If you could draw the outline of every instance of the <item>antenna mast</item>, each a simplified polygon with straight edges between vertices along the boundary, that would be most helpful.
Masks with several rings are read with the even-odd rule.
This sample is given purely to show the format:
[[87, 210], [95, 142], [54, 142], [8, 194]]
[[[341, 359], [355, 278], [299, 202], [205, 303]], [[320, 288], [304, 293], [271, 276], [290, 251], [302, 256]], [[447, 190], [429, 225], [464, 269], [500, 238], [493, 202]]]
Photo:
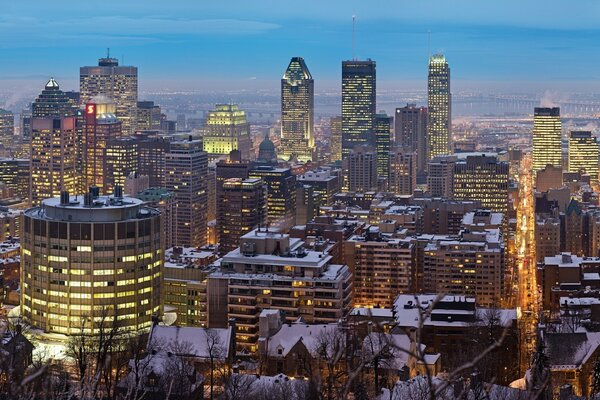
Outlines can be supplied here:
[[352, 18], [352, 57], [353, 61], [356, 61], [355, 50], [355, 23], [356, 15], [353, 15]]
[[107, 58], [110, 58], [110, 48], [107, 48]]

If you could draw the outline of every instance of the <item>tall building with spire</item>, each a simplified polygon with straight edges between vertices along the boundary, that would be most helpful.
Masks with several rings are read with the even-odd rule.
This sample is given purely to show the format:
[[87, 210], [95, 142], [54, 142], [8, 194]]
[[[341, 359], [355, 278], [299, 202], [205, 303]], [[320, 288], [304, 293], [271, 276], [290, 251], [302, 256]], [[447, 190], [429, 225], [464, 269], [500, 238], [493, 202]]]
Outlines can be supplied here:
[[217, 104], [215, 109], [209, 112], [206, 123], [206, 131], [203, 137], [203, 147], [205, 152], [208, 153], [209, 161], [228, 155], [234, 150], [239, 150], [243, 160], [250, 160], [252, 144], [250, 136], [250, 128], [245, 111], [239, 109], [237, 105], [233, 104]]
[[361, 61], [342, 61], [342, 157], [346, 158], [355, 147], [364, 145], [375, 146], [375, 126], [376, 104], [376, 62], [371, 60]]
[[430, 160], [436, 156], [452, 153], [452, 131], [451, 108], [450, 69], [448, 63], [443, 55], [437, 54], [430, 57], [429, 61], [428, 78], [428, 154], [427, 159]]
[[286, 160], [294, 157], [301, 161], [314, 160], [315, 141], [314, 136], [314, 81], [302, 57], [293, 57], [286, 70], [281, 81], [281, 154]]
[[532, 167], [534, 173], [545, 168], [548, 164], [557, 167], [562, 167], [562, 145], [561, 143], [562, 129], [560, 117], [560, 108], [556, 107], [552, 108], [535, 107], [534, 112], [533, 139], [533, 150]]
[[97, 66], [85, 66], [80, 68], [80, 97], [82, 105], [88, 103], [92, 97], [99, 95], [104, 95], [112, 99], [116, 105], [116, 116], [122, 123], [123, 132], [127, 134], [133, 134], [136, 129], [137, 112], [138, 90], [138, 72], [137, 67], [131, 66], [119, 66], [118, 60], [107, 55], [107, 58], [100, 58]]
[[66, 93], [61, 90], [59, 85], [54, 78], [51, 77], [40, 94], [31, 105], [32, 118], [59, 117], [74, 116], [77, 110], [77, 105], [68, 97]]

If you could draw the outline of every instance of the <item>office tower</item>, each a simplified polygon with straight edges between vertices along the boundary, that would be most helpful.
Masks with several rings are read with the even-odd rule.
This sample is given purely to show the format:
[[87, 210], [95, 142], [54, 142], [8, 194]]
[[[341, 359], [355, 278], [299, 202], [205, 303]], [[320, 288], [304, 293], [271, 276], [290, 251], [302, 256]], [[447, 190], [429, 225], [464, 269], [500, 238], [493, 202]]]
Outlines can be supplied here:
[[543, 262], [546, 257], [552, 257], [560, 253], [561, 239], [561, 228], [560, 220], [556, 218], [541, 218], [536, 221], [535, 230], [535, 238], [536, 260], [539, 262]]
[[552, 108], [538, 108], [536, 107], [534, 111], [533, 142], [533, 151], [532, 168], [534, 173], [544, 168], [548, 165], [552, 165], [556, 167], [562, 167], [562, 147], [561, 143], [562, 131], [560, 116], [560, 108], [556, 107]]
[[250, 163], [242, 161], [241, 156], [239, 151], [233, 151], [226, 160], [221, 160], [216, 163], [216, 168], [215, 172], [216, 178], [216, 189], [217, 195], [225, 180], [232, 178], [239, 178], [243, 180], [249, 177]]
[[310, 221], [314, 219], [315, 215], [318, 215], [320, 195], [316, 194], [313, 186], [301, 184], [299, 181], [296, 187], [296, 210], [294, 226], [307, 224]]
[[375, 136], [374, 138], [376, 107], [376, 61], [368, 60], [366, 61], [342, 61], [342, 157], [346, 158], [355, 147], [365, 145], [375, 146]]
[[266, 223], [266, 187], [261, 179], [249, 179], [231, 178], [224, 181], [217, 197], [217, 228], [219, 231], [219, 254], [224, 255], [240, 246], [239, 242], [241, 237], [250, 231]]
[[162, 112], [160, 106], [156, 105], [153, 101], [138, 101], [137, 104], [136, 131], [143, 131], [145, 130], [156, 131], [161, 129], [161, 118]]
[[133, 134], [136, 129], [138, 90], [138, 74], [137, 67], [131, 66], [119, 66], [117, 59], [108, 57], [99, 59], [98, 66], [86, 66], [80, 68], [80, 100], [83, 105], [91, 102], [92, 98], [98, 95], [102, 95], [106, 96], [114, 101], [116, 105], [115, 115], [123, 124], [122, 129], [125, 134]]
[[430, 57], [429, 62], [428, 85], [428, 145], [427, 149], [428, 153], [427, 159], [430, 160], [436, 156], [452, 153], [452, 129], [451, 106], [450, 71], [448, 64], [444, 56], [438, 54]]
[[106, 192], [112, 192], [115, 186], [125, 187], [126, 178], [131, 175], [137, 173], [138, 159], [138, 148], [136, 140], [130, 137], [122, 137], [106, 141], [104, 173], [104, 182], [103, 186]]
[[542, 169], [537, 171], [535, 178], [535, 185], [536, 191], [541, 192], [545, 192], [551, 189], [557, 189], [563, 187], [563, 171], [562, 167], [558, 166], [558, 167], [549, 164]]
[[6, 149], [10, 149], [14, 142], [14, 115], [12, 112], [0, 108], [0, 144]]
[[417, 169], [418, 157], [416, 152], [405, 151], [397, 149], [390, 153], [389, 168], [389, 191], [396, 194], [403, 195], [412, 195], [416, 188], [417, 176]]
[[164, 242], [164, 249], [170, 249], [173, 245], [175, 214], [176, 206], [174, 193], [169, 191], [165, 188], [160, 188], [155, 187], [151, 188], [148, 188], [132, 196], [141, 200], [149, 206], [158, 209], [160, 212], [162, 226], [161, 230], [163, 234]]
[[55, 117], [74, 116], [76, 112], [78, 103], [74, 103], [65, 92], [61, 91], [59, 85], [52, 77], [46, 84], [44, 89], [31, 105], [31, 114], [33, 118]]
[[[288, 235], [263, 228], [249, 232], [241, 238], [239, 247], [222, 258], [219, 271], [209, 275], [207, 286], [208, 308], [208, 327], [226, 326], [228, 318], [235, 318], [237, 323], [236, 342], [241, 348], [254, 353], [258, 348], [258, 317], [264, 309], [285, 310], [286, 321], [292, 323], [300, 318], [307, 323], [328, 323], [337, 321], [350, 311], [352, 300], [352, 276], [348, 266], [333, 264], [328, 249], [314, 251], [306, 249], [303, 240], [292, 238]], [[240, 295], [244, 300], [240, 302]]]
[[182, 131], [186, 131], [187, 127], [186, 119], [186, 115], [184, 114], [178, 114], [176, 118], [176, 131], [180, 132]]
[[30, 194], [29, 187], [30, 187], [31, 163], [29, 159], [0, 158], [0, 182], [6, 185], [6, 186], [14, 191], [15, 195], [23, 199], [29, 199]]
[[372, 148], [365, 146], [361, 146], [359, 147], [355, 147], [346, 159], [347, 163], [347, 173], [348, 191], [353, 192], [365, 192], [373, 190], [377, 190], [378, 186], [377, 177], [377, 154]]
[[453, 189], [453, 198], [456, 200], [471, 200], [480, 201], [483, 208], [496, 212], [507, 213], [509, 198], [508, 194], [509, 176], [509, 168], [508, 163], [498, 161], [497, 156], [481, 155], [469, 156], [456, 162], [454, 166]]
[[108, 142], [121, 136], [122, 125], [115, 115], [116, 109], [115, 103], [103, 96], [93, 98], [85, 107], [84, 126], [85, 137], [83, 141], [83, 162], [85, 186], [89, 187], [94, 186], [98, 187], [101, 194], [110, 193], [106, 185], [108, 178], [106, 175], [106, 151]]
[[353, 307], [393, 307], [394, 299], [401, 293], [415, 293], [415, 258], [416, 246], [408, 239], [399, 239], [383, 235], [371, 235], [365, 233], [360, 235], [356, 235], [344, 242], [344, 258], [353, 275], [353, 290], [354, 294]]
[[429, 192], [432, 197], [436, 197], [451, 198], [453, 191], [453, 181], [454, 165], [457, 161], [457, 157], [447, 155], [445, 156], [436, 156], [428, 162], [427, 187]]
[[314, 81], [302, 57], [293, 57], [286, 70], [281, 81], [281, 155], [287, 160], [294, 157], [301, 161], [315, 160], [315, 144], [313, 127], [314, 119]]
[[33, 117], [32, 122], [31, 145], [31, 173], [30, 188], [31, 192], [30, 203], [37, 206], [44, 199], [60, 196], [61, 191], [75, 192], [78, 188], [77, 159], [76, 149], [77, 125], [76, 117], [47, 117], [43, 118]]
[[568, 144], [568, 172], [576, 173], [581, 171], [590, 176], [590, 179], [594, 180], [598, 180], [598, 162], [599, 150], [596, 137], [589, 131], [571, 131]]
[[391, 133], [393, 118], [388, 116], [385, 114], [377, 114], [376, 117], [375, 135], [376, 144], [375, 146], [377, 158], [377, 173], [379, 181], [383, 183], [384, 190], [387, 190], [388, 186], [390, 160], [391, 138]]
[[499, 229], [491, 229], [481, 232], [462, 231], [458, 237], [452, 236], [435, 238], [428, 243], [424, 250], [423, 267], [423, 283], [425, 292], [475, 296], [477, 303], [483, 306], [497, 306], [503, 299], [505, 292], [505, 264], [503, 239]]
[[148, 176], [149, 182], [149, 187], [164, 187], [166, 174], [165, 158], [165, 154], [169, 152], [170, 148], [170, 141], [163, 137], [150, 134], [138, 133], [132, 137], [136, 140], [138, 151], [138, 161], [137, 170], [139, 175], [144, 175]]
[[70, 335], [84, 334], [93, 336], [99, 333], [99, 320], [119, 321], [119, 330], [135, 332], [150, 328], [153, 316], [162, 314], [160, 292], [164, 259], [159, 211], [143, 206], [140, 200], [121, 196], [118, 190], [114, 196], [97, 196], [93, 189], [87, 195], [76, 197], [64, 192], [61, 197], [43, 200], [40, 206], [29, 209], [24, 214], [22, 233], [21, 315], [29, 326], [46, 332]]
[[166, 161], [166, 172], [165, 187], [175, 195], [176, 208], [175, 213], [175, 228], [173, 234], [173, 246], [201, 247], [207, 244], [207, 207], [208, 199], [206, 178], [207, 174], [208, 162], [207, 154], [202, 149], [202, 140], [193, 140], [190, 136], [189, 140], [171, 142], [170, 151], [165, 155]]
[[331, 155], [330, 158], [330, 162], [334, 162], [342, 160], [342, 121], [341, 116], [330, 117], [330, 151]]
[[337, 169], [335, 170], [329, 167], [324, 167], [318, 169], [312, 170], [300, 175], [297, 175], [298, 182], [304, 185], [311, 186], [318, 197], [318, 202], [320, 206], [332, 205], [335, 194], [339, 193], [341, 189], [341, 170]]
[[270, 166], [258, 166], [249, 171], [249, 178], [261, 178], [267, 188], [267, 223], [271, 226], [279, 228], [282, 231], [286, 231], [294, 225], [296, 208], [296, 176], [294, 176], [289, 168], [277, 168]]
[[414, 104], [408, 104], [404, 107], [395, 109], [395, 146], [409, 152], [416, 152], [417, 170], [418, 175], [424, 177], [427, 171], [427, 133], [428, 113], [426, 107], [418, 107]]
[[31, 123], [32, 113], [31, 109], [23, 109], [21, 112], [20, 116], [21, 132], [21, 136], [24, 140], [28, 140], [30, 136], [31, 132]]
[[250, 126], [247, 120], [245, 111], [239, 109], [237, 105], [233, 104], [217, 104], [216, 109], [209, 112], [206, 122], [206, 132], [203, 137], [204, 151], [208, 153], [210, 161], [228, 154], [234, 150], [239, 150], [243, 160], [250, 160], [252, 145], [250, 135]]

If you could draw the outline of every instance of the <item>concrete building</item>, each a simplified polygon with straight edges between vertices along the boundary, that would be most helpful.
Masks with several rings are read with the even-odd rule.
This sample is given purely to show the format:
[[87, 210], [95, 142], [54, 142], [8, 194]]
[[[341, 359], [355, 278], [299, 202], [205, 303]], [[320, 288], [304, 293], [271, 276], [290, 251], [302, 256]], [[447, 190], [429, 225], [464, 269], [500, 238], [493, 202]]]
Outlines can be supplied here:
[[105, 324], [118, 320], [122, 329], [134, 332], [150, 329], [153, 317], [162, 314], [160, 296], [164, 249], [161, 239], [161, 228], [159, 211], [143, 206], [140, 200], [121, 196], [119, 190], [112, 196], [98, 196], [97, 189], [93, 188], [82, 197], [69, 196], [67, 192], [62, 193], [61, 197], [43, 200], [41, 206], [31, 208], [24, 213], [21, 282], [21, 314], [25, 321], [34, 328], [49, 332], [69, 335], [78, 334], [95, 335], [102, 320]]
[[164, 237], [164, 244], [167, 249], [171, 248], [174, 244], [174, 233], [176, 229], [175, 222], [176, 208], [175, 197], [174, 193], [164, 188], [148, 188], [137, 193], [134, 197], [135, 197], [145, 202], [149, 206], [158, 209], [161, 215], [161, 220], [162, 226], [161, 231]]
[[296, 177], [298, 183], [311, 186], [316, 194], [318, 195], [319, 201], [319, 205], [323, 206], [332, 204], [334, 195], [340, 192], [341, 188], [341, 170], [325, 167], [313, 170], [308, 171]]
[[259, 325], [259, 316], [262, 310], [267, 309], [284, 310], [286, 321], [292, 322], [301, 317], [307, 323], [316, 323], [323, 324], [336, 322], [347, 314], [352, 306], [352, 276], [348, 266], [332, 264], [332, 256], [326, 251], [311, 251], [305, 249], [301, 240], [292, 238], [288, 235], [262, 229], [249, 232], [241, 238], [240, 247], [224, 256], [220, 262], [220, 271], [210, 274], [208, 281], [208, 327], [225, 326], [228, 318], [236, 318], [236, 339], [239, 348], [255, 353], [258, 349]]
[[353, 192], [365, 192], [378, 189], [377, 170], [377, 153], [372, 148], [364, 146], [355, 146], [351, 152], [346, 156], [347, 168], [347, 173], [348, 191]]
[[416, 153], [416, 166], [418, 175], [424, 177], [427, 171], [427, 127], [428, 115], [426, 107], [417, 107], [416, 104], [408, 104], [404, 107], [400, 108], [396, 108], [395, 117], [395, 146], [409, 153]]
[[330, 151], [331, 155], [330, 158], [330, 162], [342, 161], [342, 120], [341, 116], [330, 117]]
[[375, 148], [377, 159], [377, 177], [379, 181], [379, 187], [386, 191], [388, 190], [390, 169], [390, 151], [392, 147], [392, 130], [393, 118], [384, 113], [385, 114], [376, 114], [375, 123]]
[[427, 187], [429, 194], [433, 197], [451, 198], [453, 193], [453, 180], [454, 166], [458, 159], [456, 156], [436, 156], [428, 162]]
[[270, 166], [258, 166], [249, 171], [249, 178], [262, 179], [267, 188], [267, 221], [269, 225], [283, 230], [284, 231], [288, 230], [295, 224], [296, 202], [296, 176], [292, 174], [290, 168], [277, 168]]
[[450, 68], [444, 56], [437, 54], [430, 57], [429, 61], [428, 76], [428, 144], [427, 148], [428, 154], [427, 160], [431, 160], [435, 157], [441, 155], [450, 154], [453, 152], [452, 143], [452, 119], [451, 114], [452, 104], [450, 84]]
[[250, 126], [247, 120], [246, 112], [239, 109], [237, 105], [233, 104], [217, 104], [215, 110], [211, 110], [208, 115], [206, 122], [206, 131], [203, 137], [203, 141], [204, 151], [208, 153], [209, 162], [223, 156], [227, 155], [234, 150], [239, 150], [243, 160], [250, 160], [254, 158], [251, 154], [251, 149], [252, 145], [250, 135]]
[[536, 220], [535, 234], [536, 258], [538, 262], [543, 261], [546, 257], [550, 257], [559, 254], [561, 247], [560, 220], [556, 218], [545, 218]]
[[156, 131], [161, 129], [161, 118], [162, 112], [160, 106], [155, 104], [153, 101], [138, 101], [136, 109], [137, 114], [136, 121], [136, 131]]
[[542, 169], [537, 171], [535, 179], [535, 186], [537, 191], [541, 192], [545, 192], [551, 189], [560, 189], [563, 185], [563, 171], [562, 166], [556, 166], [549, 164]]
[[30, 193], [30, 189], [31, 161], [28, 159], [4, 158], [0, 158], [0, 181], [8, 187], [13, 190], [15, 195], [22, 199], [29, 199]]
[[412, 195], [417, 186], [417, 165], [418, 157], [416, 152], [411, 152], [399, 150], [394, 150], [390, 152], [389, 159], [389, 183], [388, 190], [393, 193], [401, 195]]

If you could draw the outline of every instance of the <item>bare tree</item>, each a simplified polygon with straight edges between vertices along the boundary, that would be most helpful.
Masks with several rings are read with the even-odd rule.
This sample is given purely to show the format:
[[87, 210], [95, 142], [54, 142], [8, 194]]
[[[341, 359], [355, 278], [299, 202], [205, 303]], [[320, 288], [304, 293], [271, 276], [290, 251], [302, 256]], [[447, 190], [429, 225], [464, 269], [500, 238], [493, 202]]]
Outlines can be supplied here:
[[213, 400], [214, 398], [215, 371], [217, 364], [224, 360], [226, 353], [226, 348], [217, 330], [208, 328], [204, 331], [206, 343], [206, 347], [209, 360], [210, 376], [210, 399]]

